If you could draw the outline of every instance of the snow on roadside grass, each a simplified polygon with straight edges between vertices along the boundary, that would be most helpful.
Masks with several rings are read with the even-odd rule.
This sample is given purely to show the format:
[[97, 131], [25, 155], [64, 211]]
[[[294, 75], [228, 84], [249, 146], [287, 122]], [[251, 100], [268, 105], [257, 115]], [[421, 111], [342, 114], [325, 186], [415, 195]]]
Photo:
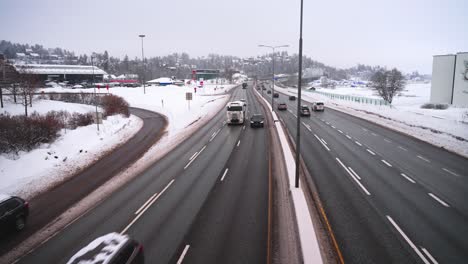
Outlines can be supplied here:
[[[100, 126], [100, 131], [98, 132], [95, 124], [71, 130], [62, 130], [59, 138], [51, 144], [44, 144], [29, 152], [22, 152], [17, 156], [0, 154], [0, 193], [7, 193], [29, 198], [46, 189], [55, 183], [70, 177], [75, 172], [88, 165], [111, 149], [132, 137], [142, 126], [142, 120], [135, 116], [125, 118], [119, 115], [107, 117]], [[93, 106], [46, 100], [36, 100], [28, 111], [44, 114], [52, 110], [65, 110], [71, 113], [75, 112], [84, 113], [96, 110]], [[20, 106], [7, 102], [3, 112], [14, 114], [24, 114], [24, 109]]]
[[[313, 92], [304, 90], [302, 94], [305, 101], [312, 102], [319, 100], [324, 101], [326, 106], [376, 123], [404, 133], [408, 134], [437, 146], [443, 147], [464, 156], [468, 157], [468, 120], [465, 120], [463, 116], [468, 110], [467, 108], [461, 108], [451, 107], [445, 110], [422, 109], [421, 105], [429, 101], [430, 91], [430, 84], [412, 83], [407, 85], [402, 95], [394, 98], [393, 106], [380, 106], [330, 98]], [[345, 94], [346, 89], [358, 96], [365, 96], [364, 92], [360, 93], [363, 88], [356, 90], [353, 88], [338, 88], [339, 94]], [[298, 89], [275, 87], [280, 91], [287, 94], [296, 94]], [[335, 92], [335, 90], [327, 90], [327, 92]], [[366, 87], [368, 93], [371, 90]]]

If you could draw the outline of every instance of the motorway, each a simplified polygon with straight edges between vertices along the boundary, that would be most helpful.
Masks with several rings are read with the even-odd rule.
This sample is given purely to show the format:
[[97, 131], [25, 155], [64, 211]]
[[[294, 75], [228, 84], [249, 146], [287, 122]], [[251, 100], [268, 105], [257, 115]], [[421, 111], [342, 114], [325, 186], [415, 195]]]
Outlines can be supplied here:
[[[316, 186], [345, 263], [468, 263], [468, 205], [466, 201], [468, 190], [468, 160], [445, 150], [391, 130], [341, 112], [326, 107], [324, 112], [312, 112], [311, 117], [301, 117], [301, 154]], [[275, 101], [288, 103], [288, 111], [276, 110], [289, 132], [296, 139], [297, 101], [289, 101], [289, 95], [281, 94]], [[271, 103], [271, 96], [264, 91], [264, 95]], [[312, 105], [303, 101], [302, 104]]]
[[[265, 263], [267, 253], [268, 201], [268, 170], [267, 137], [266, 129], [252, 129], [247, 126], [225, 126], [225, 113], [224, 108], [209, 122], [176, 148], [137, 177], [94, 208], [28, 254], [19, 259], [18, 263], [65, 263], [77, 251], [98, 236], [111, 232], [127, 233], [144, 245], [146, 263], [172, 263], [178, 260], [189, 263], [217, 263], [221, 262]], [[233, 99], [247, 98], [250, 113], [261, 110], [251, 91], [235, 88], [232, 94]]]

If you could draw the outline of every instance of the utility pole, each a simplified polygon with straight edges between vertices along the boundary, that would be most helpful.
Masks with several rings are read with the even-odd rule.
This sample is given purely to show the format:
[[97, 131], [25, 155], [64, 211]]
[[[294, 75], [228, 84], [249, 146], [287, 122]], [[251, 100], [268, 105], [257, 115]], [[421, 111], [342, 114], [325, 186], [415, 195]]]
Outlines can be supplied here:
[[96, 87], [95, 80], [94, 65], [93, 60], [93, 56], [91, 56], [92, 70], [93, 85], [94, 89], [95, 99], [95, 111], [96, 117], [97, 131], [99, 131], [99, 118], [98, 113], [97, 100]]
[[296, 158], [295, 179], [295, 187], [299, 189], [299, 182], [300, 160], [300, 115], [301, 97], [302, 75], [302, 52], [303, 42], [302, 38], [303, 20], [303, 0], [301, 0], [300, 9], [300, 26], [299, 49], [299, 60], [298, 83], [298, 93], [297, 116], [297, 125], [296, 130], [297, 134], [296, 139]]
[[145, 66], [144, 55], [143, 42], [143, 38], [146, 36], [142, 34], [138, 36], [141, 38], [142, 48], [142, 66], [143, 69], [142, 76], [143, 74], [142, 79], [144, 91], [144, 95], [146, 93], [145, 84], [145, 69], [146, 71]]

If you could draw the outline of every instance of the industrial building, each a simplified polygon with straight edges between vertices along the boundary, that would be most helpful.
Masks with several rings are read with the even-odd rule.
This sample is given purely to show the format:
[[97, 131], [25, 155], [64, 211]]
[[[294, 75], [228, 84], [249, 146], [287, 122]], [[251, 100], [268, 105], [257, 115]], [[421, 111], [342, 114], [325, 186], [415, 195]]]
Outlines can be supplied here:
[[95, 66], [73, 65], [62, 65], [40, 64], [21, 64], [19, 65], [14, 65], [16, 71], [20, 74], [33, 75], [37, 76], [40, 81], [46, 81], [50, 80], [59, 81], [67, 81], [70, 83], [93, 82], [93, 78], [97, 82], [103, 82], [103, 76], [107, 74], [106, 72], [102, 70]]
[[464, 107], [468, 107], [468, 52], [460, 52], [454, 55], [453, 54], [445, 55], [437, 55], [433, 57], [433, 67], [432, 76], [431, 93], [430, 102], [435, 103], [450, 104], [455, 106]]

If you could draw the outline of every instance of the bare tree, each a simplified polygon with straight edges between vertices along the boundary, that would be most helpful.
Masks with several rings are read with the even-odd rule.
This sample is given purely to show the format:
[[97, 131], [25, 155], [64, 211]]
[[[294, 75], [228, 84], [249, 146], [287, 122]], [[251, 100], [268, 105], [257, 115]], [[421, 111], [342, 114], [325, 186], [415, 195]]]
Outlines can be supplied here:
[[378, 71], [372, 76], [371, 81], [371, 85], [385, 101], [391, 104], [395, 95], [396, 95], [404, 89], [406, 83], [405, 82], [404, 77], [400, 71], [395, 68], [391, 70], [382, 70], [384, 69]]
[[20, 73], [17, 78], [18, 87], [16, 88], [17, 90], [18, 95], [21, 95], [23, 100], [22, 101], [23, 106], [24, 104], [25, 110], [25, 116], [28, 116], [28, 106], [32, 107], [32, 100], [35, 92], [36, 93], [37, 92], [40, 81], [37, 75], [27, 73], [26, 69], [22, 69], [18, 72]]

